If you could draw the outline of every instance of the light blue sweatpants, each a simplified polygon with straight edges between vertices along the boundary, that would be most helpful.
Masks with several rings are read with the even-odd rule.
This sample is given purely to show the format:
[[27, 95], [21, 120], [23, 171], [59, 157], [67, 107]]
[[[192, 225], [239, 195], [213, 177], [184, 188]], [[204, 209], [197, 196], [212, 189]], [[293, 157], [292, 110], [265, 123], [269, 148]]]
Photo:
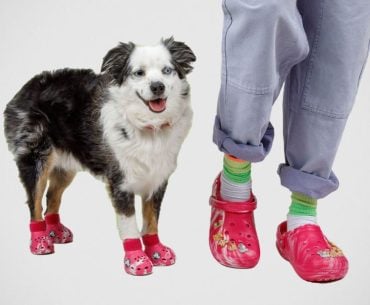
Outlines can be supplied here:
[[252, 162], [262, 161], [270, 150], [274, 136], [274, 129], [269, 120], [272, 106], [285, 81], [284, 104], [284, 125], [285, 161], [278, 169], [282, 185], [295, 192], [300, 192], [315, 198], [322, 198], [338, 188], [338, 180], [332, 170], [332, 166], [348, 116], [352, 108], [363, 68], [369, 51], [370, 31], [370, 0], [223, 0], [224, 17], [222, 79], [214, 130], [213, 139], [221, 151]]

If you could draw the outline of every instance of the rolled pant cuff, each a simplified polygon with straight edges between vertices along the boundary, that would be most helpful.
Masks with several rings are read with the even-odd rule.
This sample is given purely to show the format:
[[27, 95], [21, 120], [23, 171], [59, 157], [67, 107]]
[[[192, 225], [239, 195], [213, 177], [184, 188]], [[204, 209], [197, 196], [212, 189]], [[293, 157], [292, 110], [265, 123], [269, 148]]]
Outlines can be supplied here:
[[308, 173], [302, 171], [285, 164], [280, 164], [278, 171], [282, 185], [286, 187], [291, 191], [301, 193], [316, 199], [322, 198], [326, 196], [337, 189], [339, 185], [339, 181], [332, 171], [328, 179]]
[[260, 145], [256, 146], [255, 145], [238, 143], [231, 138], [225, 131], [221, 129], [221, 125], [218, 116], [216, 116], [214, 127], [213, 136], [213, 142], [218, 146], [219, 150], [223, 152], [234, 156], [240, 159], [245, 160], [252, 162], [259, 162], [265, 159], [271, 148], [274, 136], [274, 129], [271, 123], [269, 123], [268, 127], [261, 141]]

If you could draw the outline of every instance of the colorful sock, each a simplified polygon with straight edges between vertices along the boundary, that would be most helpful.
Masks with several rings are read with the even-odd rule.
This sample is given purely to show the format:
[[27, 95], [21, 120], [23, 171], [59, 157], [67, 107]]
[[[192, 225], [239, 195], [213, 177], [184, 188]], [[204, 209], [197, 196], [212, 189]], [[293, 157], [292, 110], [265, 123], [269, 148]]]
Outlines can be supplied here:
[[220, 189], [221, 197], [225, 200], [235, 202], [241, 202], [246, 201], [250, 198], [251, 194], [251, 163], [247, 161], [241, 160], [229, 155], [225, 155], [223, 162], [223, 170], [221, 176], [221, 185]]
[[290, 231], [307, 224], [317, 224], [316, 213], [317, 204], [317, 200], [303, 194], [293, 192], [291, 196], [292, 201], [289, 210], [287, 217], [287, 221], [288, 231]]

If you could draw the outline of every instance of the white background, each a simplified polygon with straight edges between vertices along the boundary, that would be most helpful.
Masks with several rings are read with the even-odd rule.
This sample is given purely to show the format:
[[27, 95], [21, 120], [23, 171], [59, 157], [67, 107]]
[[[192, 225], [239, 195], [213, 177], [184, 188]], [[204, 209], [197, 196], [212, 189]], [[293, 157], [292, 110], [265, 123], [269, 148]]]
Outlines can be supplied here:
[[264, 162], [253, 166], [254, 189], [260, 203], [256, 215], [262, 253], [259, 265], [254, 270], [236, 270], [223, 267], [212, 258], [208, 248], [209, 197], [212, 181], [222, 166], [222, 155], [211, 141], [211, 137], [220, 77], [220, 47], [222, 20], [220, 1], [188, 0], [125, 1], [0, 1], [0, 95], [1, 111], [26, 81], [39, 71], [67, 67], [92, 68], [97, 71], [106, 52], [119, 41], [132, 41], [142, 44], [150, 44], [170, 35], [189, 44], [199, 58], [189, 79], [192, 85], [193, 106], [195, 114], [193, 128], [180, 153], [178, 169], [171, 178], [161, 214], [160, 228], [162, 239], [176, 250], [178, 258], [176, 265], [166, 268], [156, 268], [151, 276], [133, 277], [125, 274], [122, 268], [123, 251], [116, 231], [114, 214], [103, 184], [86, 173], [80, 173], [65, 194], [62, 215], [65, 223], [73, 229], [75, 242], [69, 245], [57, 245], [55, 255], [40, 257], [29, 254], [28, 209], [25, 203], [25, 194], [17, 176], [17, 170], [6, 145], [3, 132], [0, 140], [1, 163], [0, 262], [0, 305], [89, 304], [233, 304], [354, 304], [361, 305], [370, 304], [369, 278], [370, 274], [370, 186], [370, 142], [370, 69], [365, 70], [356, 105], [351, 115], [335, 164], [335, 171], [341, 181], [341, 188], [319, 203], [319, 220], [328, 236], [343, 248], [350, 261], [349, 275], [342, 281], [330, 284], [310, 284], [299, 279], [288, 263], [279, 257], [274, 244], [276, 227], [285, 217], [289, 203], [289, 192], [280, 186], [276, 172], [277, 166], [283, 159], [281, 98], [277, 101], [272, 116], [277, 135], [272, 152]]

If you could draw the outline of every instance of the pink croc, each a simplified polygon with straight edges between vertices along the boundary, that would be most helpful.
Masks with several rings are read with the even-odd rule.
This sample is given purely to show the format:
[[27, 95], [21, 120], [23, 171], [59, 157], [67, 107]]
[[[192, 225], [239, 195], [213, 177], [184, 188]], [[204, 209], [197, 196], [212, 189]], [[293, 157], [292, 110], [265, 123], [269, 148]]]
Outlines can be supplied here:
[[144, 245], [145, 245], [145, 252], [148, 256], [152, 262], [154, 266], [169, 266], [174, 264], [176, 259], [176, 257], [174, 251], [170, 248], [166, 246], [161, 243], [157, 234], [156, 234], [151, 235], [147, 234], [142, 237]]
[[312, 282], [329, 282], [342, 279], [346, 274], [348, 270], [348, 262], [342, 251], [329, 241], [323, 234], [319, 226], [315, 225], [306, 225], [299, 227], [292, 231], [287, 231], [287, 223], [284, 222], [279, 225], [277, 232], [277, 249], [283, 258], [290, 262], [297, 274], [304, 280]]
[[45, 216], [46, 225], [46, 229], [48, 234], [52, 239], [55, 244], [62, 244], [69, 243], [73, 241], [73, 235], [71, 231], [71, 230], [66, 227], [60, 222], [60, 218], [59, 214], [49, 214]]
[[143, 252], [140, 239], [124, 239], [123, 246], [125, 251], [124, 264], [124, 269], [128, 274], [140, 276], [145, 275], [151, 274], [153, 265], [151, 261], [147, 255]]
[[30, 244], [30, 250], [32, 254], [39, 255], [51, 254], [54, 253], [54, 248], [52, 239], [48, 236], [46, 229], [46, 225], [45, 221], [32, 221], [30, 224], [31, 237]]
[[218, 176], [214, 182], [212, 195], [210, 199], [210, 205], [212, 206], [211, 221], [209, 235], [209, 242], [211, 253], [218, 262], [228, 267], [239, 268], [252, 268], [258, 263], [260, 256], [260, 252], [259, 243], [256, 231], [253, 212], [256, 207], [256, 198], [252, 195], [250, 200], [246, 202], [241, 202], [235, 203], [222, 200], [220, 194], [220, 176]]

